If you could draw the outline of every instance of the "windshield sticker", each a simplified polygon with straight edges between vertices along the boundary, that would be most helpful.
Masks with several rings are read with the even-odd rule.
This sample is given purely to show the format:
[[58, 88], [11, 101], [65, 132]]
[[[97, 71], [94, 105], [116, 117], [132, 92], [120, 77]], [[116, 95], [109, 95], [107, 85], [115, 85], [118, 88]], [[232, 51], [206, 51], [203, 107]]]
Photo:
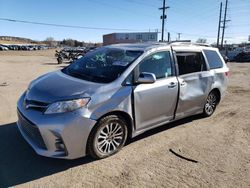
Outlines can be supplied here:
[[114, 64], [112, 65], [121, 66], [126, 66], [130, 63], [127, 61], [116, 61], [112, 63]]

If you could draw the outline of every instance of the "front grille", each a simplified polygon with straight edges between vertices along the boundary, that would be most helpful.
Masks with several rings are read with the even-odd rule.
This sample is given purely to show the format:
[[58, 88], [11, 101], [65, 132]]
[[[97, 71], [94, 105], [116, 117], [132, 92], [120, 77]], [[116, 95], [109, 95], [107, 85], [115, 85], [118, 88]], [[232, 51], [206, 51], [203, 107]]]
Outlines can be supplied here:
[[36, 125], [35, 125], [24, 117], [18, 109], [18, 119], [20, 127], [26, 136], [35, 144], [40, 148], [43, 149], [47, 149], [44, 142], [40, 132]]

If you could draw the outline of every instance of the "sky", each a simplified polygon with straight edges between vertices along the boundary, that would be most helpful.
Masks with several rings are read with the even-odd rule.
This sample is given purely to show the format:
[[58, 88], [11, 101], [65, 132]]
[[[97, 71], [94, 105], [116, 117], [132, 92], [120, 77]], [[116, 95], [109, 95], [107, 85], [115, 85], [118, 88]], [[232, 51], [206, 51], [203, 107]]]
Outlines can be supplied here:
[[[44, 40], [48, 37], [52, 37], [57, 40], [69, 38], [87, 42], [102, 42], [102, 35], [115, 32], [122, 32], [157, 31], [161, 32], [161, 24], [160, 15], [163, 13], [157, 8], [162, 7], [162, 0], [59, 0], [0, 0], [0, 32], [0, 36], [13, 36], [29, 38], [35, 40]], [[177, 33], [181, 33], [180, 39], [190, 39], [194, 42], [199, 38], [205, 38], [210, 43], [216, 42], [217, 33], [219, 18], [219, 10], [220, 2], [222, 2], [224, 11], [225, 0], [166, 0], [166, 4], [171, 7], [167, 11], [167, 19], [165, 25], [165, 40], [167, 36], [166, 32], [170, 32], [172, 41], [177, 39]], [[227, 23], [227, 27], [225, 31], [225, 40], [229, 43], [233, 43], [246, 42], [250, 33], [250, 0], [228, 0], [228, 15], [227, 19], [232, 20]], [[96, 29], [59, 27], [6, 21], [1, 20], [1, 18], [43, 23], [64, 25], [97, 28]], [[160, 39], [161, 33], [157, 39]]]

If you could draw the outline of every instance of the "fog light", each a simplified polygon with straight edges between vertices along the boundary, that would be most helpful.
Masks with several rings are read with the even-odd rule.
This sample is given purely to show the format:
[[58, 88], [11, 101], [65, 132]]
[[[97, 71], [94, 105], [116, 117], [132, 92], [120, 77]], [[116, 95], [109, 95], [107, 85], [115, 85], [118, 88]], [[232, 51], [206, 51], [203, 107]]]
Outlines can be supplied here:
[[60, 142], [56, 142], [55, 145], [57, 149], [57, 151], [65, 151], [65, 146], [63, 142], [62, 141]]
[[62, 155], [67, 156], [68, 154], [68, 152], [66, 147], [64, 143], [62, 138], [61, 138], [60, 134], [52, 130], [51, 131], [56, 138], [55, 141], [56, 152], [61, 152], [65, 153]]

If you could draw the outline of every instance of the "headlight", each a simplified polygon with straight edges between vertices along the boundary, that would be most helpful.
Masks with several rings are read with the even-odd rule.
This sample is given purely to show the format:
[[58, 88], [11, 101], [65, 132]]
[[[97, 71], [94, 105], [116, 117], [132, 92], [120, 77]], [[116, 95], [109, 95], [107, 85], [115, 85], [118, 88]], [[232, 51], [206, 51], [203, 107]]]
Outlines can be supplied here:
[[49, 106], [45, 112], [45, 114], [48, 114], [61, 113], [73, 111], [80, 108], [84, 106], [89, 102], [90, 98], [84, 98], [80, 99], [65, 101], [61, 101], [53, 103], [50, 105]]

